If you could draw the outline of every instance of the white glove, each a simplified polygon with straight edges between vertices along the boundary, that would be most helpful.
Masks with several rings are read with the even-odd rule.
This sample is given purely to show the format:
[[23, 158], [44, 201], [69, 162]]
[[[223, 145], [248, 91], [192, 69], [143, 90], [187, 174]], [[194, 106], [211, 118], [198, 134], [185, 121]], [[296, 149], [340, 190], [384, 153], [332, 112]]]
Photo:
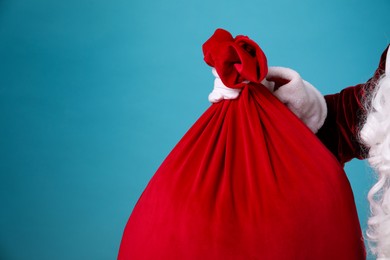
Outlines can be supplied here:
[[208, 98], [211, 103], [216, 103], [225, 99], [235, 99], [239, 96], [241, 89], [236, 89], [230, 88], [225, 86], [217, 73], [215, 68], [212, 68], [212, 72], [215, 77], [214, 86], [213, 91], [210, 93]]
[[268, 74], [262, 83], [299, 118], [315, 133], [322, 127], [327, 115], [327, 108], [325, 100], [322, 94], [308, 82], [303, 80], [297, 72], [291, 69], [280, 67], [269, 67]]

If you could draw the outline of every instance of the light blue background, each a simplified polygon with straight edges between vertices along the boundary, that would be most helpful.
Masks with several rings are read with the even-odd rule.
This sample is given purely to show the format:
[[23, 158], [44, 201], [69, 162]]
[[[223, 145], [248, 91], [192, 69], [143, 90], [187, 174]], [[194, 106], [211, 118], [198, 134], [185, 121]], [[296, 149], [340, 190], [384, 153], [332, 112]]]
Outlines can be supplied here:
[[[267, 55], [269, 64], [294, 68], [324, 93], [334, 93], [345, 87], [366, 81], [376, 68], [380, 55], [390, 40], [390, 0], [360, 1], [356, 0], [300, 1], [278, 0], [258, 1], [252, 0], [180, 1], [70, 0], [64, 1], [42, 0], [0, 0], [0, 259], [94, 259], [115, 259], [123, 229], [133, 207], [148, 181], [165, 157], [186, 131], [209, 105], [207, 98], [213, 83], [211, 72], [202, 59], [201, 45], [219, 26], [234, 33], [247, 35], [259, 43]], [[361, 222], [364, 229], [368, 212], [365, 196], [373, 180], [365, 163], [354, 161], [346, 168], [355, 192]]]

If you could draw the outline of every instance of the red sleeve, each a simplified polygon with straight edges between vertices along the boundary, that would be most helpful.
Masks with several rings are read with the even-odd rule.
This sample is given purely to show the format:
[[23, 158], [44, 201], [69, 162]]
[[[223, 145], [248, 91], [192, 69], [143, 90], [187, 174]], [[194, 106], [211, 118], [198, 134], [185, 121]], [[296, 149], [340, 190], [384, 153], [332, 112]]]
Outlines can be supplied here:
[[379, 65], [373, 77], [364, 84], [361, 84], [343, 89], [340, 93], [325, 96], [328, 110], [327, 117], [324, 124], [317, 134], [317, 135], [327, 147], [336, 157], [342, 165], [354, 158], [363, 159], [366, 157], [365, 149], [359, 141], [359, 128], [365, 116], [366, 112], [364, 108], [364, 102], [365, 98], [371, 92], [379, 78], [384, 72], [386, 60], [387, 47], [383, 53], [380, 60]]

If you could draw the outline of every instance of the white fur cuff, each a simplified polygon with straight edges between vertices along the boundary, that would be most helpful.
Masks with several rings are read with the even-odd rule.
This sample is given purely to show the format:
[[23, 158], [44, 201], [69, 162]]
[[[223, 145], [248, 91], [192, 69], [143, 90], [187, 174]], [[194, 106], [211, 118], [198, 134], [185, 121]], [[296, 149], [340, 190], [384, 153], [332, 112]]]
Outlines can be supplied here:
[[[325, 100], [322, 94], [313, 86], [308, 82], [303, 80], [297, 72], [291, 69], [280, 67], [270, 67], [266, 78], [262, 83], [270, 89], [279, 100], [286, 104], [289, 109], [296, 115], [315, 133], [322, 127], [327, 115], [327, 108]], [[280, 87], [275, 90], [276, 86]], [[278, 85], [282, 82], [281, 86]]]

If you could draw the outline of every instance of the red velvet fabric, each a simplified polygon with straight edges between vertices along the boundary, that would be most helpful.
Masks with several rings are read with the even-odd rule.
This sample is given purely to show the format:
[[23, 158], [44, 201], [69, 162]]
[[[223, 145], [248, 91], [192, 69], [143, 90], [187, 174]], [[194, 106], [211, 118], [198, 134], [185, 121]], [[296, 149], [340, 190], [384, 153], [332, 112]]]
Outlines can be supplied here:
[[343, 89], [340, 93], [325, 96], [328, 109], [327, 117], [323, 126], [318, 132], [317, 135], [327, 147], [336, 157], [342, 165], [354, 158], [362, 159], [366, 157], [366, 150], [363, 145], [359, 142], [359, 130], [364, 121], [366, 114], [364, 103], [366, 99], [372, 92], [379, 78], [384, 72], [385, 66], [388, 46], [383, 53], [380, 59], [379, 65], [372, 78], [368, 80], [365, 84], [361, 84]]
[[207, 64], [215, 68], [223, 83], [230, 88], [242, 88], [247, 84], [243, 81], [249, 81], [255, 83], [259, 83], [266, 77], [268, 70], [266, 56], [258, 45], [246, 36], [239, 35], [233, 38], [231, 34], [225, 30], [221, 29], [217, 29], [213, 36], [209, 40], [204, 43], [202, 47], [204, 55], [204, 59]]
[[[125, 228], [117, 259], [268, 259], [272, 260], [311, 259], [321, 260], [338, 259], [365, 259], [365, 250], [351, 188], [344, 172], [337, 160], [307, 127], [261, 84], [251, 83], [245, 85], [238, 99], [222, 101], [211, 106], [190, 129], [171, 152], [154, 175], [136, 205]], [[239, 74], [233, 84], [241, 84], [243, 76]]]

